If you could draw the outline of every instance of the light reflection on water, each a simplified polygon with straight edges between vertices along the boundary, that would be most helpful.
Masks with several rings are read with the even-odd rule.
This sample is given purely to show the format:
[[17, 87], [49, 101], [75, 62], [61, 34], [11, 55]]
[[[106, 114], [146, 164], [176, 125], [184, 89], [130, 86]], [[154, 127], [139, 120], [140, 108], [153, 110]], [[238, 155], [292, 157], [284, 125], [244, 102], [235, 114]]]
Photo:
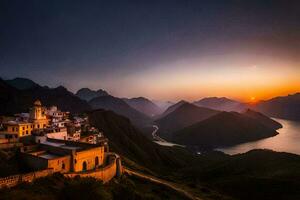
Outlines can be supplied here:
[[230, 147], [218, 149], [219, 150], [232, 155], [232, 154], [243, 153], [253, 149], [269, 149], [280, 152], [286, 152], [298, 154], [300, 155], [300, 121], [293, 121], [275, 118], [273, 119], [277, 121], [283, 125], [283, 128], [282, 128], [278, 130], [279, 134], [273, 137], [260, 140], [252, 142], [245, 143]]

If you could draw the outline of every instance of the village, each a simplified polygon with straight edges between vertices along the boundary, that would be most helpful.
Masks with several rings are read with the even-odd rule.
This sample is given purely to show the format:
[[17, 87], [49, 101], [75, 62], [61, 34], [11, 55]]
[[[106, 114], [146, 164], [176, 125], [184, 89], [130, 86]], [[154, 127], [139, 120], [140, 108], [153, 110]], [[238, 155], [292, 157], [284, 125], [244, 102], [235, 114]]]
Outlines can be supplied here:
[[48, 108], [43, 106], [40, 100], [36, 100], [33, 104], [28, 113], [18, 113], [11, 117], [2, 117], [0, 124], [0, 149], [4, 149], [17, 148], [21, 154], [22, 163], [33, 171], [27, 174], [21, 174], [0, 178], [0, 187], [11, 187], [25, 181], [30, 182], [37, 178], [49, 175], [58, 172], [63, 174], [67, 177], [82, 176], [80, 177], [92, 176], [106, 182], [110, 181], [113, 177], [122, 175], [122, 167], [120, 157], [115, 153], [109, 151], [108, 140], [101, 131], [91, 126], [88, 121], [88, 117], [70, 116], [70, 113], [61, 111], [55, 105]]

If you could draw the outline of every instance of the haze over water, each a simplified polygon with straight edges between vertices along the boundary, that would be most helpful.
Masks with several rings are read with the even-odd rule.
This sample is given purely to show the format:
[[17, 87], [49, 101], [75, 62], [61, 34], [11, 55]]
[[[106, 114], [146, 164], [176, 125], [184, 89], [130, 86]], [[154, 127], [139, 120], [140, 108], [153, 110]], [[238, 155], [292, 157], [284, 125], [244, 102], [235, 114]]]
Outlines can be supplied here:
[[280, 152], [287, 152], [291, 153], [298, 154], [300, 155], [300, 121], [293, 121], [275, 118], [274, 119], [283, 125], [283, 128], [282, 128], [278, 130], [279, 134], [273, 137], [260, 140], [252, 142], [245, 143], [226, 148], [218, 149], [219, 150], [231, 155], [234, 154], [243, 153], [253, 149], [269, 149]]

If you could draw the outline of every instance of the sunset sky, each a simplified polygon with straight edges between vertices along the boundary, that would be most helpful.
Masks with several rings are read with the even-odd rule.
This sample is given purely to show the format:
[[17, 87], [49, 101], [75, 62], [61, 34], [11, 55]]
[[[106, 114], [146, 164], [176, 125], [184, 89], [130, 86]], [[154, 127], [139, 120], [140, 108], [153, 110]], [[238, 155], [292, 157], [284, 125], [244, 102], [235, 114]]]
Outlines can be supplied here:
[[4, 1], [0, 1], [0, 77], [7, 79], [18, 77], [27, 77], [41, 84], [53, 87], [63, 85], [74, 92], [82, 87], [88, 87], [92, 89], [105, 89], [115, 96], [126, 97], [144, 96], [151, 99], [170, 100], [174, 101], [184, 99], [192, 101], [208, 96], [224, 96], [248, 102], [296, 92], [300, 92], [300, 1], [269, 1], [265, 0], [253, 1], [228, 0], [202, 1], [186, 1], [182, 0], [150, 1], [135, 0], [125, 1], [75, 1]]

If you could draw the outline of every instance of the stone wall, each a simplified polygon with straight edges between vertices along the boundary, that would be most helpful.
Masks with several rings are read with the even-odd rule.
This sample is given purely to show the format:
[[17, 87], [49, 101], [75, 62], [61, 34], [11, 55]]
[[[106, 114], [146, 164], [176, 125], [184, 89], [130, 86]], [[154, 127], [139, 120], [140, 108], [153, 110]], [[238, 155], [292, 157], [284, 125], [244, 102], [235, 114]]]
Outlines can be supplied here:
[[24, 174], [20, 174], [6, 177], [2, 178], [0, 178], [0, 189], [6, 187], [11, 187], [15, 186], [20, 183], [23, 182], [31, 182], [37, 178], [39, 178], [44, 177], [53, 173], [53, 170], [51, 169], [47, 169], [45, 170], [37, 171], [30, 173]]
[[110, 160], [109, 161], [109, 163], [105, 166], [94, 170], [83, 172], [73, 173], [69, 173], [63, 174], [67, 177], [68, 177], [72, 178], [76, 176], [85, 177], [93, 177], [101, 180], [105, 183], [109, 181], [114, 177], [116, 176], [120, 176], [122, 173], [123, 172], [120, 160], [120, 157], [116, 154], [112, 153], [109, 153], [106, 159]]
[[4, 144], [0, 144], [0, 149], [8, 149], [17, 147], [21, 147], [24, 145], [21, 143], [2, 143]]

